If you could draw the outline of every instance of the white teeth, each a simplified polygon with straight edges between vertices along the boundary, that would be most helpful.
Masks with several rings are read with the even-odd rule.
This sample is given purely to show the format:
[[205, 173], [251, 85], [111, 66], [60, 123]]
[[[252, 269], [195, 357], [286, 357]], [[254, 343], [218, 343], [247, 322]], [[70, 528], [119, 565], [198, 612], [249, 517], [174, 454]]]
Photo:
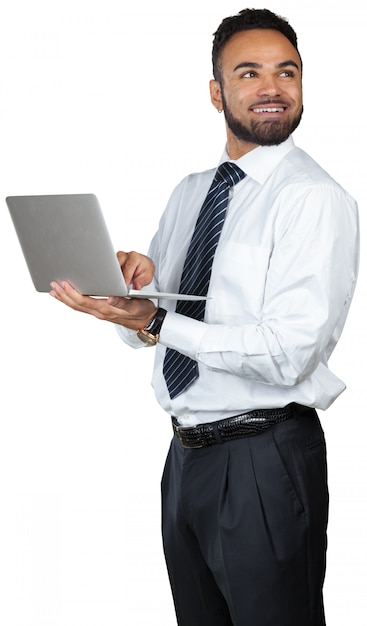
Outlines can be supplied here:
[[276, 107], [272, 108], [257, 108], [253, 109], [255, 113], [269, 113], [284, 112], [285, 109], [281, 107]]

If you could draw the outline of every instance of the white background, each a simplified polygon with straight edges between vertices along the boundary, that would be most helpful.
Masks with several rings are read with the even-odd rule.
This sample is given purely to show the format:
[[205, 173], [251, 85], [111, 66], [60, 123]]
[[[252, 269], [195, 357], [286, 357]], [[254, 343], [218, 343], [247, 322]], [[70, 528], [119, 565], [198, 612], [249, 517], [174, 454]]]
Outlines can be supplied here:
[[[4, 201], [0, 215], [1, 295], [0, 545], [0, 623], [6, 626], [95, 626], [140, 625], [173, 626], [175, 619], [160, 541], [160, 477], [171, 432], [168, 418], [157, 406], [149, 383], [153, 351], [132, 351], [120, 341], [113, 326], [76, 313], [33, 289]], [[99, 197], [117, 249], [145, 251], [173, 186], [187, 173], [216, 166], [225, 142], [223, 115], [219, 117], [209, 101], [212, 35], [222, 19], [246, 7], [237, 1], [183, 2], [141, 0], [128, 7], [120, 0], [14, 0], [0, 9], [0, 196], [39, 193], [95, 193]], [[362, 0], [293, 2], [268, 0], [267, 7], [288, 18], [298, 34], [304, 65], [305, 116], [294, 138], [359, 201], [364, 249], [366, 193], [365, 122], [365, 18]], [[363, 626], [367, 623], [366, 590], [366, 411], [364, 405], [366, 337], [364, 319], [366, 305], [365, 258], [363, 249], [360, 280], [345, 331], [329, 365], [348, 385], [347, 390], [321, 418], [328, 442], [331, 499], [327, 582], [324, 589], [329, 626]]]

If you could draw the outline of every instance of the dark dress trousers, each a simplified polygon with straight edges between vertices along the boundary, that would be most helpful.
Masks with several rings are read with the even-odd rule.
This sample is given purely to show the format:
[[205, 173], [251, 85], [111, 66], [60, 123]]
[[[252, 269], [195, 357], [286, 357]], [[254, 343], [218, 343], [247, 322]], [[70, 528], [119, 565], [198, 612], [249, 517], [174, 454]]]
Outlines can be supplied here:
[[262, 434], [197, 449], [185, 449], [175, 436], [172, 441], [162, 478], [162, 527], [165, 554], [179, 626], [325, 626], [322, 594], [325, 566], [328, 500], [325, 439], [317, 414], [314, 410], [300, 407], [291, 419], [273, 426]]

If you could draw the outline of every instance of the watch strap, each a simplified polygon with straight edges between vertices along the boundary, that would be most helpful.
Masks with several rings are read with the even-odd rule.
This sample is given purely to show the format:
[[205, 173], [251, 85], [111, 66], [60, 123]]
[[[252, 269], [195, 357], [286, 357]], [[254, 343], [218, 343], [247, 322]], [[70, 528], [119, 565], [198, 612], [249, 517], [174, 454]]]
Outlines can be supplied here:
[[145, 331], [152, 335], [159, 335], [164, 320], [167, 312], [166, 310], [162, 308], [158, 308], [156, 313], [153, 317], [144, 328]]

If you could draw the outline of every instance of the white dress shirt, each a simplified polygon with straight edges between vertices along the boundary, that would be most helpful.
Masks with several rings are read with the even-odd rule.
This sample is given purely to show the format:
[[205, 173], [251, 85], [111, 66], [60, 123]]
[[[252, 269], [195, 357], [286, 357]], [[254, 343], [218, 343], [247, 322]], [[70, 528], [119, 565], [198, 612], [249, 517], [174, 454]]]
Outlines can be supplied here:
[[[152, 383], [159, 403], [170, 415], [175, 415], [184, 426], [208, 422], [259, 408], [279, 408], [293, 402], [325, 410], [344, 389], [346, 385], [328, 369], [328, 360], [341, 334], [354, 291], [358, 265], [358, 214], [356, 202], [316, 163], [304, 152], [296, 147], [291, 137], [279, 146], [258, 147], [236, 161], [247, 176], [231, 190], [227, 214], [214, 260], [204, 322], [174, 313], [176, 301], [161, 300], [158, 305], [168, 310], [157, 345]], [[214, 169], [186, 177], [174, 190], [148, 253], [156, 264], [155, 287], [161, 291], [177, 293], [186, 253], [198, 215], [214, 175]], [[162, 366], [167, 345], [199, 361], [199, 378], [175, 400], [170, 399], [162, 372]], [[135, 332], [118, 327], [119, 335], [132, 347], [143, 347]], [[225, 151], [220, 162], [230, 160]]]

